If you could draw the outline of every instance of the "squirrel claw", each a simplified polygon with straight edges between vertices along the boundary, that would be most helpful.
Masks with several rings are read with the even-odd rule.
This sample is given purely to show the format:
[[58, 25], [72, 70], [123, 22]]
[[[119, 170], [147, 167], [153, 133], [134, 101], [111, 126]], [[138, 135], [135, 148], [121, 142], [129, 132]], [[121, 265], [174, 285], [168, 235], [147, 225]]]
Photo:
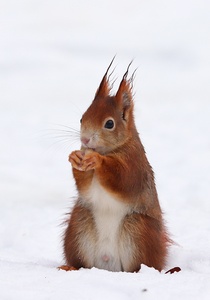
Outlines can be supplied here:
[[167, 273], [172, 274], [176, 272], [180, 272], [181, 270], [181, 268], [179, 267], [175, 267], [171, 269], [164, 273], [167, 274], [169, 274]]

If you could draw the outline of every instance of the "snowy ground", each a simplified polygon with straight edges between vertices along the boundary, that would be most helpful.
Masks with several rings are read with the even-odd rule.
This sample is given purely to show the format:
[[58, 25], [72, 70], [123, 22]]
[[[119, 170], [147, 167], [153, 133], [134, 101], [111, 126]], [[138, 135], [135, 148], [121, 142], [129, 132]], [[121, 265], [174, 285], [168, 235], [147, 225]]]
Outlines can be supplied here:
[[[210, 17], [210, 5], [208, 0], [113, 1], [29, 0], [0, 0], [0, 213], [0, 299], [127, 299], [210, 299], [210, 178], [209, 174], [210, 164]], [[62, 223], [76, 193], [67, 156], [73, 150], [79, 148], [79, 138], [68, 136], [62, 137], [58, 130], [64, 125], [78, 129], [81, 115], [90, 103], [105, 70], [116, 53], [115, 67], [116, 87], [130, 60], [134, 58], [133, 69], [138, 68], [135, 84], [136, 122], [150, 161], [155, 171], [160, 201], [173, 239], [178, 243], [171, 248], [167, 269], [179, 265], [183, 271], [172, 275], [166, 275], [144, 266], [139, 274], [113, 273], [96, 269], [71, 272], [59, 271], [55, 268], [63, 263], [61, 241]]]

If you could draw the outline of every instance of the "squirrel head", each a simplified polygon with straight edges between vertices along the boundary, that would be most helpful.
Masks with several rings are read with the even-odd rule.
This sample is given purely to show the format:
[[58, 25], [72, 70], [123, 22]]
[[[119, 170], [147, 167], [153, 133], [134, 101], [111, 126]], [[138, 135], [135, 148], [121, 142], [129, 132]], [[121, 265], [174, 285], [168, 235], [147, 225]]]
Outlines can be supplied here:
[[117, 93], [114, 95], [110, 95], [110, 90], [111, 90], [109, 82], [108, 72], [113, 62], [114, 58], [113, 58], [97, 90], [93, 101], [87, 110], [83, 115], [81, 121], [81, 138], [82, 148], [89, 148], [103, 154], [109, 153], [124, 145], [129, 139], [133, 138], [136, 133], [136, 131], [133, 114], [133, 110], [134, 106], [132, 92], [133, 74], [130, 79], [127, 79], [129, 68], [132, 62], [129, 65], [120, 83]]

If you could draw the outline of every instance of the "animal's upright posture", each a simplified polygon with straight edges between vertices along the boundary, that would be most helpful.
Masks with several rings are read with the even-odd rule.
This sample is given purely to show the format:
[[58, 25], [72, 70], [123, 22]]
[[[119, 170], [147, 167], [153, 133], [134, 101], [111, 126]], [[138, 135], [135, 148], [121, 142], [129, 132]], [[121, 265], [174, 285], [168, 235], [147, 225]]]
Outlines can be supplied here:
[[117, 92], [114, 96], [110, 94], [110, 89], [107, 75], [110, 65], [103, 78], [91, 104], [81, 118], [81, 149], [72, 152], [69, 157], [72, 167], [78, 193], [78, 198], [71, 212], [64, 238], [64, 252], [67, 265], [71, 269], [83, 267], [88, 268], [95, 267], [112, 271], [122, 271], [131, 272], [138, 271], [142, 264], [162, 270], [166, 261], [168, 238], [156, 190], [153, 171], [146, 157], [144, 148], [140, 140], [134, 121], [134, 105], [132, 97], [132, 80], [127, 80], [128, 69], [124, 75]]

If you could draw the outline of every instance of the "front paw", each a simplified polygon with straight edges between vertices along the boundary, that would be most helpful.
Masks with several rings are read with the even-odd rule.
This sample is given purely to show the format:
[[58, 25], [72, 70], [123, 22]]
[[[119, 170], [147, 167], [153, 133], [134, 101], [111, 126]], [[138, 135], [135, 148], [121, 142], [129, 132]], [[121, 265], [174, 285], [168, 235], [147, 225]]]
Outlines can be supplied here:
[[72, 152], [69, 156], [69, 160], [73, 168], [74, 168], [80, 171], [87, 171], [92, 170], [97, 168], [101, 165], [102, 161], [102, 158], [100, 154], [92, 150], [89, 149], [85, 151], [77, 150]]
[[83, 171], [82, 167], [84, 155], [85, 154], [84, 151], [78, 150], [74, 151], [69, 155], [69, 162], [71, 163], [72, 167], [80, 171]]
[[82, 170], [85, 171], [93, 170], [101, 166], [102, 162], [102, 156], [98, 153], [92, 150], [87, 150], [83, 158], [82, 165]]

